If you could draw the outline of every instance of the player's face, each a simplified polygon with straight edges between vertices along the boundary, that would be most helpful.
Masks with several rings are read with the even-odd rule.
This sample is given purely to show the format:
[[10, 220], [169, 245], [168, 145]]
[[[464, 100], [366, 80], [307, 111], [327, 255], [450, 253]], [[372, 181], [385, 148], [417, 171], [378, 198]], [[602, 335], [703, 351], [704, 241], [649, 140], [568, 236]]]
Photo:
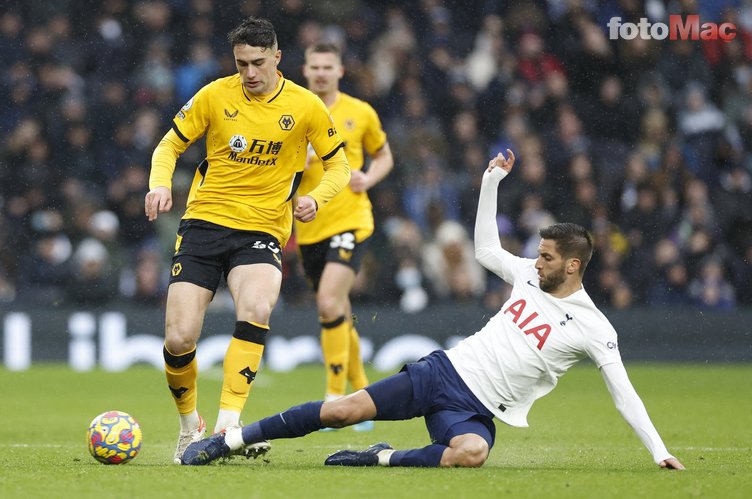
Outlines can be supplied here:
[[303, 67], [303, 73], [308, 83], [308, 88], [316, 94], [321, 95], [337, 91], [339, 81], [342, 77], [344, 73], [344, 69], [338, 56], [333, 53], [311, 53], [307, 56], [305, 65]]
[[244, 44], [242, 45], [234, 45], [233, 50], [235, 61], [244, 89], [249, 93], [253, 95], [263, 95], [271, 93], [277, 85], [278, 77], [276, 70], [281, 57], [281, 51], [274, 48], [255, 47]]
[[539, 255], [536, 261], [535, 267], [539, 276], [539, 283], [540, 289], [546, 292], [551, 293], [555, 292], [566, 280], [567, 276], [566, 269], [567, 262], [557, 250], [555, 241], [552, 240], [542, 239], [538, 249]]

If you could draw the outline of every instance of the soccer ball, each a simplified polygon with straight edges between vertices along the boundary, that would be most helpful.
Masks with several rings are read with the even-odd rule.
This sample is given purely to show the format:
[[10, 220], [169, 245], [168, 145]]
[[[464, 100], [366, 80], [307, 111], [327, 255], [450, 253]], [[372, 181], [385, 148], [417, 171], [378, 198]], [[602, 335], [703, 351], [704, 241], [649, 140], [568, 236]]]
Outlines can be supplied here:
[[98, 461], [105, 464], [124, 464], [135, 458], [139, 451], [142, 443], [142, 432], [139, 425], [134, 418], [125, 412], [117, 411], [109, 411], [99, 415], [90, 422], [87, 434], [88, 448], [91, 455]]

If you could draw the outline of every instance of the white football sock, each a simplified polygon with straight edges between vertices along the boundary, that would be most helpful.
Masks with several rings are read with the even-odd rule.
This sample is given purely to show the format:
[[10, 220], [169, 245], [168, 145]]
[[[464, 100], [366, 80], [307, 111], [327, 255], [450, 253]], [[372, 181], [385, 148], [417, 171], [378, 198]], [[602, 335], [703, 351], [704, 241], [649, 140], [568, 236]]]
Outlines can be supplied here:
[[385, 449], [377, 453], [378, 459], [378, 466], [389, 466], [390, 456], [396, 451], [393, 449]]
[[198, 429], [200, 423], [200, 419], [197, 410], [193, 410], [190, 414], [180, 415], [180, 421], [181, 433], [188, 433], [194, 431]]
[[224, 409], [220, 409], [218, 415], [216, 424], [214, 430], [214, 434], [225, 429], [231, 427], [239, 426], [240, 413], [238, 412]]
[[239, 427], [231, 427], [226, 430], [225, 435], [225, 444], [232, 450], [236, 450], [241, 448], [244, 444], [242, 436], [242, 429]]

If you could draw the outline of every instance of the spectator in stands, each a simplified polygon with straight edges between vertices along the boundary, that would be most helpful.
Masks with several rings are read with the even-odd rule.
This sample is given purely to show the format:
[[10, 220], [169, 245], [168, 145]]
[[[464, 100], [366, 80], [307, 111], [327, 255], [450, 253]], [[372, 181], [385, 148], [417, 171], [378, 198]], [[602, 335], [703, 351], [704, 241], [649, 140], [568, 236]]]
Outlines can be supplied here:
[[689, 293], [696, 304], [703, 308], [718, 310], [730, 310], [734, 309], [736, 305], [735, 292], [732, 286], [725, 278], [725, 271], [719, 258], [712, 256], [703, 261], [700, 271], [700, 275], [692, 279], [689, 285]]
[[690, 300], [688, 292], [688, 273], [679, 248], [673, 240], [665, 238], [656, 243], [654, 260], [656, 268], [656, 275], [647, 292], [645, 301], [648, 305], [661, 306], [674, 306], [687, 305]]
[[167, 283], [165, 277], [165, 266], [162, 260], [162, 249], [154, 245], [148, 245], [143, 247], [138, 251], [133, 269], [120, 276], [120, 292], [133, 302], [139, 305], [150, 306], [156, 304], [163, 304], [166, 297]]
[[[41, 306], [61, 305], [65, 301], [66, 287], [69, 283], [69, 261], [73, 249], [70, 239], [64, 234], [52, 227], [48, 228], [39, 226], [37, 234], [31, 243], [30, 253], [22, 257], [19, 268], [18, 285], [18, 297], [21, 302]], [[48, 212], [43, 214], [37, 213], [34, 218], [58, 217], [60, 215]]]
[[631, 308], [633, 306], [634, 298], [632, 290], [628, 283], [623, 280], [616, 285], [611, 294], [610, 306], [616, 310], [623, 310]]
[[554, 129], [548, 134], [546, 156], [552, 174], [550, 178], [554, 183], [566, 182], [565, 174], [568, 161], [574, 154], [581, 153], [589, 154], [591, 147], [590, 138], [586, 135], [581, 118], [573, 107], [564, 103], [557, 111], [557, 119]]
[[499, 198], [499, 205], [504, 213], [518, 213], [522, 211], [525, 197], [531, 194], [536, 195], [540, 200], [542, 208], [554, 209], [556, 196], [553, 184], [550, 180], [546, 161], [540, 154], [532, 154], [524, 160], [525, 168], [521, 170], [519, 176], [511, 178], [507, 187], [505, 196]]
[[598, 198], [598, 189], [595, 181], [591, 178], [575, 180], [573, 188], [573, 200], [571, 200], [556, 212], [557, 219], [568, 220], [584, 227], [590, 229], [597, 210], [601, 209], [602, 206]]
[[699, 51], [699, 42], [691, 40], [672, 40], [672, 43], [663, 44], [663, 53], [657, 68], [667, 83], [672, 95], [682, 92], [688, 82], [696, 82], [704, 88], [710, 88], [712, 81], [712, 75], [708, 63]]
[[472, 299], [479, 299], [485, 290], [485, 272], [475, 259], [473, 245], [468, 233], [462, 225], [455, 221], [447, 220], [439, 225], [432, 240], [422, 248], [423, 270], [433, 293], [440, 300], [468, 301]]
[[539, 33], [532, 31], [526, 31], [519, 37], [517, 50], [518, 58], [518, 70], [520, 75], [525, 82], [530, 85], [542, 84], [546, 75], [552, 72], [560, 72], [564, 70], [563, 64], [554, 54], [547, 50], [544, 39]]
[[196, 41], [191, 45], [189, 59], [186, 63], [179, 66], [175, 72], [175, 77], [176, 97], [181, 102], [187, 102], [195, 92], [196, 89], [201, 87], [210, 81], [217, 73], [219, 69], [219, 65], [209, 43], [205, 41]]
[[600, 81], [598, 99], [591, 114], [591, 118], [588, 122], [592, 136], [599, 139], [620, 142], [627, 144], [633, 143], [638, 139], [639, 110], [636, 100], [633, 96], [625, 93], [624, 84], [620, 77], [616, 75], [607, 75]]
[[696, 276], [702, 261], [713, 252], [715, 244], [715, 234], [717, 227], [715, 213], [708, 197], [708, 186], [700, 180], [695, 179], [687, 182], [684, 191], [684, 208], [675, 230], [678, 236], [679, 245], [685, 253], [691, 274]]
[[21, 49], [25, 25], [24, 20], [18, 11], [9, 8], [0, 14], [0, 61], [5, 69], [9, 67], [23, 59], [23, 52]]
[[718, 185], [714, 190], [710, 191], [710, 197], [709, 201], [716, 211], [716, 217], [721, 233], [722, 239], [728, 243], [740, 255], [744, 255], [745, 243], [752, 238], [752, 187], [752, 173], [739, 164], [728, 171], [721, 173]]
[[117, 278], [113, 271], [108, 250], [101, 242], [93, 238], [86, 238], [77, 245], [74, 251], [72, 259], [70, 279], [65, 288], [69, 303], [79, 306], [83, 305], [98, 306], [106, 305], [117, 296]]
[[423, 238], [419, 226], [408, 219], [393, 217], [383, 224], [388, 237], [391, 257], [394, 266], [393, 273], [396, 286], [400, 293], [399, 304], [402, 310], [408, 313], [418, 312], [424, 309], [428, 303], [429, 298], [424, 286], [424, 279], [421, 268], [421, 252], [423, 244]]
[[459, 192], [450, 178], [441, 160], [425, 148], [417, 179], [407, 185], [404, 190], [403, 201], [406, 213], [421, 229], [427, 235], [437, 228], [432, 223], [432, 210], [438, 210], [442, 219], [459, 220]]
[[715, 185], [718, 174], [714, 159], [722, 133], [726, 125], [726, 118], [716, 106], [707, 100], [706, 87], [691, 81], [685, 88], [683, 102], [678, 114], [678, 129], [684, 139], [685, 145], [691, 152], [689, 166], [692, 173], [708, 184]]

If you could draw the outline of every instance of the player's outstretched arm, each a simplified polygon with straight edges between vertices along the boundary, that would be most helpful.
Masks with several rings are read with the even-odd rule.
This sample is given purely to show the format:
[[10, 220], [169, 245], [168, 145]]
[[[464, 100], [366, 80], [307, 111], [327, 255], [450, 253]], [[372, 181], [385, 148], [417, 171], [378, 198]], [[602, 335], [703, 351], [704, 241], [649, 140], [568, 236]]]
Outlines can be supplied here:
[[498, 187], [499, 183], [512, 169], [515, 159], [513, 152], [508, 149], [508, 160], [501, 152], [489, 161], [488, 167], [483, 176], [480, 192], [474, 232], [475, 256], [479, 263], [489, 270], [504, 278], [504, 260], [510, 255], [501, 247], [496, 220]]
[[641, 441], [651, 453], [655, 463], [663, 468], [683, 470], [684, 466], [673, 456], [669, 453], [652, 422], [642, 401], [630, 381], [622, 363], [613, 363], [601, 366], [601, 373], [617, 409], [625, 420], [633, 429]]

